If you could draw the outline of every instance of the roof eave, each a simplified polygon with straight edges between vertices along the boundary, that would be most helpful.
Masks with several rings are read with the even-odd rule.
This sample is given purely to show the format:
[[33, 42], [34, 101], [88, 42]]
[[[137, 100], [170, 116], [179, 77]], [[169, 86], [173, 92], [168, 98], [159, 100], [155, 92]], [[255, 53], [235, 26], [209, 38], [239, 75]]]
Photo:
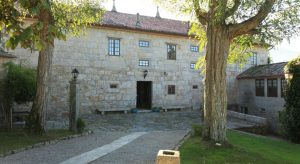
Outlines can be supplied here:
[[92, 24], [92, 26], [101, 27], [115, 28], [118, 29], [124, 29], [136, 31], [147, 32], [162, 34], [172, 35], [185, 37], [189, 37], [189, 36], [186, 32], [185, 34], [183, 33], [170, 32], [166, 31], [160, 31], [154, 30], [142, 29], [138, 27], [134, 28], [120, 25], [115, 25], [99, 24]]

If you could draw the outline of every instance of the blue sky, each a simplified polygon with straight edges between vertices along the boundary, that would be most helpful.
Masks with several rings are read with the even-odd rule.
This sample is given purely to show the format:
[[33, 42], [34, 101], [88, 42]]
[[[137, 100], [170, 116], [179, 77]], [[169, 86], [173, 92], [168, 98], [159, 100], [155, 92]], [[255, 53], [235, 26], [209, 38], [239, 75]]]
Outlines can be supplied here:
[[[154, 0], [116, 0], [116, 5], [117, 11], [127, 13], [135, 14], [139, 12], [141, 15], [154, 16], [156, 15], [156, 7], [157, 5], [152, 1]], [[288, 61], [300, 55], [300, 36], [296, 36], [290, 40], [290, 44], [287, 40], [284, 41], [273, 49], [270, 52], [273, 62], [279, 62]], [[179, 16], [177, 16], [169, 12], [162, 8], [160, 8], [160, 13], [161, 17], [166, 18], [181, 20], [183, 20], [183, 18]], [[112, 1], [114, 0], [107, 0], [104, 4], [104, 5], [107, 10], [111, 10], [112, 8]]]

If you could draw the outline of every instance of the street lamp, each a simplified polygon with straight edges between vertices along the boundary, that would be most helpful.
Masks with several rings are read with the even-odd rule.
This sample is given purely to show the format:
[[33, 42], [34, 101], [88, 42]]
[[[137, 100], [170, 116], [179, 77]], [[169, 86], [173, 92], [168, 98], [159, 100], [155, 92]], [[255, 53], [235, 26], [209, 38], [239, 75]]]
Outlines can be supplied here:
[[78, 77], [79, 72], [76, 68], [72, 70], [73, 79], [76, 80]]

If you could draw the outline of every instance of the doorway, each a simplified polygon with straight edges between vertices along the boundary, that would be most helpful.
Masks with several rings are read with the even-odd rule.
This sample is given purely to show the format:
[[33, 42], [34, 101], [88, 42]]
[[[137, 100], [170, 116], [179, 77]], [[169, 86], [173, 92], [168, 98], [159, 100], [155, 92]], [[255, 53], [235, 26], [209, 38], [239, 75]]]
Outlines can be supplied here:
[[152, 103], [152, 82], [150, 81], [137, 81], [137, 102], [136, 107], [140, 109], [151, 109]]

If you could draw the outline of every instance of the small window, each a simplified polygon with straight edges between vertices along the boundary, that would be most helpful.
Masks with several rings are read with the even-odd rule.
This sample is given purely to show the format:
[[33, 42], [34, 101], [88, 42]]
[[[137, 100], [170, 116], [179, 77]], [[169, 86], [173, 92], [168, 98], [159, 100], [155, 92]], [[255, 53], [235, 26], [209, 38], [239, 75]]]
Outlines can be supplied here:
[[191, 69], [195, 69], [195, 65], [197, 65], [195, 63], [191, 63], [190, 66]]
[[268, 79], [267, 82], [267, 96], [270, 97], [277, 97], [277, 79]]
[[262, 96], [263, 98], [264, 94], [264, 79], [259, 79], [255, 80], [256, 94], [256, 96]]
[[109, 52], [108, 54], [112, 56], [120, 56], [120, 39], [113, 38], [109, 38]]
[[284, 78], [282, 78], [281, 81], [281, 97], [284, 97], [286, 89], [287, 89], [287, 80]]
[[194, 46], [193, 44], [190, 48], [191, 52], [199, 52], [199, 46]]
[[170, 95], [174, 95], [175, 93], [175, 85], [168, 85], [168, 94]]
[[252, 52], [252, 54], [249, 59], [250, 61], [251, 66], [256, 66], [257, 64], [257, 52]]
[[139, 60], [139, 66], [149, 66], [149, 60]]
[[149, 47], [149, 41], [145, 41], [141, 40], [139, 42], [139, 47]]
[[194, 89], [198, 89], [198, 85], [193, 85], [192, 88]]
[[113, 89], [114, 89], [118, 88], [118, 84], [110, 84], [110, 88]]
[[167, 44], [167, 59], [170, 60], [176, 60], [176, 45], [172, 44]]

